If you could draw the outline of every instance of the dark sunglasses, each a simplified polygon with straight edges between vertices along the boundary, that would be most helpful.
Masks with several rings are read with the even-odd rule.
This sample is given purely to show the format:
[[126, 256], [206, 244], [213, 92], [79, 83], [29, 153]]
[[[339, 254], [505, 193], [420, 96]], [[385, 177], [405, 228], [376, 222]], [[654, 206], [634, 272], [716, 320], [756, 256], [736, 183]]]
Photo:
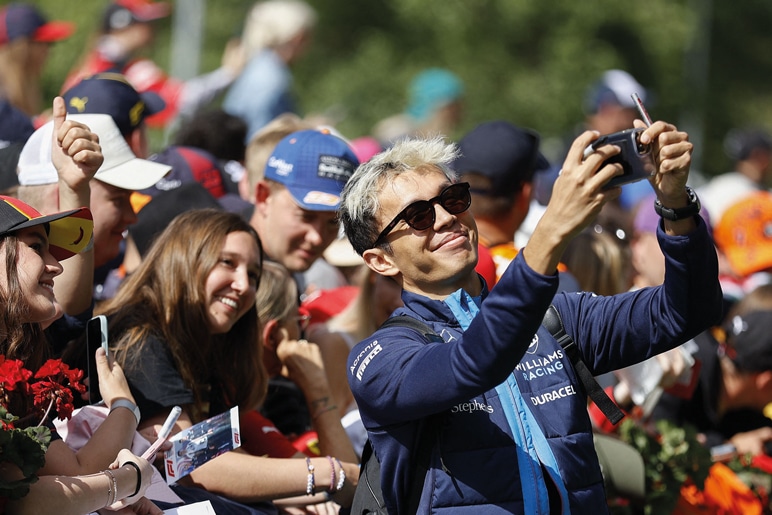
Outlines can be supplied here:
[[372, 248], [376, 247], [394, 228], [402, 219], [412, 228], [418, 230], [425, 230], [433, 226], [436, 220], [436, 212], [433, 205], [439, 203], [448, 214], [456, 215], [462, 213], [471, 206], [470, 184], [464, 182], [450, 185], [443, 189], [438, 196], [427, 200], [419, 200], [408, 205], [383, 229], [373, 244]]

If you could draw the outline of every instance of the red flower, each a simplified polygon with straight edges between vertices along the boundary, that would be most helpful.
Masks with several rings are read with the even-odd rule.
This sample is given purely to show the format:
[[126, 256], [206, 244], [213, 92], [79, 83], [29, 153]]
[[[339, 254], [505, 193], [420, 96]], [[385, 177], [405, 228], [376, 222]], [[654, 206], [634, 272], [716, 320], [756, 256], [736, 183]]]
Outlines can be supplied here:
[[47, 411], [53, 400], [57, 411], [57, 414], [60, 419], [69, 419], [74, 409], [72, 392], [69, 388], [65, 387], [54, 381], [40, 381], [32, 385], [32, 391], [34, 395], [34, 405], [43, 412]]
[[28, 391], [28, 385], [27, 381], [32, 377], [32, 372], [24, 368], [23, 362], [19, 360], [6, 360], [4, 356], [0, 355], [0, 386], [5, 391], [17, 391], [17, 389], [24, 393]]
[[[23, 367], [23, 363], [19, 360], [7, 360], [0, 354], [0, 402], [8, 409], [10, 397], [17, 398], [27, 398], [32, 395], [31, 403], [26, 401], [30, 411], [21, 415], [19, 423], [32, 419], [36, 422], [48, 415], [52, 407], [56, 408], [57, 416], [61, 419], [69, 419], [74, 409], [73, 400], [73, 390], [85, 394], [86, 388], [81, 382], [84, 373], [78, 369], [72, 369], [60, 360], [49, 359], [34, 375], [35, 382], [29, 382], [33, 377], [33, 373]], [[13, 427], [9, 421], [2, 421], [2, 427]]]
[[49, 379], [58, 383], [66, 379], [67, 383], [66, 386], [74, 389], [80, 393], [86, 393], [86, 387], [80, 382], [84, 375], [83, 371], [79, 369], [71, 369], [69, 366], [58, 359], [48, 359], [41, 367], [35, 375], [35, 379]]
[[69, 419], [74, 411], [72, 388], [83, 394], [87, 389], [79, 382], [84, 373], [77, 369], [71, 369], [60, 360], [48, 359], [33, 377], [42, 380], [32, 384], [32, 392], [34, 396], [34, 406], [44, 412], [48, 410], [52, 402], [55, 403], [58, 419]]

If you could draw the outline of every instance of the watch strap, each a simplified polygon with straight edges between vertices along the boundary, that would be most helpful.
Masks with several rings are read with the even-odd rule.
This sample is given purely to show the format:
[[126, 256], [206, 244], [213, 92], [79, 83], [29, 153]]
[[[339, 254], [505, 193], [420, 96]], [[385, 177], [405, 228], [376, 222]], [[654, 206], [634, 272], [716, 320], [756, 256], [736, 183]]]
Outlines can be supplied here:
[[662, 205], [659, 200], [655, 200], [654, 207], [656, 213], [661, 217], [670, 221], [677, 221], [689, 218], [699, 214], [701, 208], [701, 204], [694, 190], [690, 187], [686, 185], [686, 194], [687, 192], [689, 202], [686, 206], [679, 208], [668, 208]]
[[140, 423], [141, 417], [140, 411], [137, 405], [131, 401], [127, 399], [117, 399], [111, 404], [110, 409], [110, 413], [118, 408], [126, 408], [132, 412], [138, 424]]

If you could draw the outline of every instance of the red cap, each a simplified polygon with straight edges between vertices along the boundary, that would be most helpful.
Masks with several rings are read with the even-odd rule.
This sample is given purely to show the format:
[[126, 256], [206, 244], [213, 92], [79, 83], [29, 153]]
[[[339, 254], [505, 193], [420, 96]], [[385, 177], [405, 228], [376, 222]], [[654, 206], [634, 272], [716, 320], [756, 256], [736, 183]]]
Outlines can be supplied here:
[[148, 0], [114, 0], [108, 7], [103, 16], [103, 32], [122, 29], [134, 23], [144, 23], [149, 22], [167, 17], [171, 11], [170, 3], [164, 2], [155, 2]]
[[170, 5], [166, 2], [154, 2], [151, 0], [116, 0], [114, 3], [129, 10], [138, 21], [150, 21], [163, 18], [169, 15], [171, 10]]
[[0, 195], [0, 237], [25, 228], [44, 224], [48, 226], [47, 231], [49, 238], [49, 251], [59, 261], [66, 259], [84, 250], [90, 241], [93, 233], [93, 222], [90, 210], [85, 207], [44, 216], [29, 205], [15, 198]]
[[0, 46], [21, 37], [28, 37], [34, 41], [43, 42], [56, 42], [68, 37], [75, 31], [75, 26], [72, 22], [60, 21], [54, 21], [48, 22], [38, 10], [33, 6], [25, 4], [10, 4], [0, 9]]

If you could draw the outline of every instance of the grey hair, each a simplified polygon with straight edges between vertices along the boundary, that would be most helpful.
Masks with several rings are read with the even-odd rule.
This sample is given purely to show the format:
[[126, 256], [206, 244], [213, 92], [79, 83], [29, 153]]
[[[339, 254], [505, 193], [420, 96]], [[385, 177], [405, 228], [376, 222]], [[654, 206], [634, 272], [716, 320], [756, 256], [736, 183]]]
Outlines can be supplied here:
[[455, 144], [446, 142], [441, 136], [424, 139], [406, 139], [399, 141], [392, 147], [378, 154], [359, 166], [353, 175], [347, 182], [342, 192], [339, 213], [346, 234], [356, 252], [361, 255], [365, 250], [372, 248], [379, 233], [378, 222], [376, 215], [380, 208], [379, 195], [386, 184], [393, 182], [394, 178], [402, 173], [413, 170], [432, 167], [436, 168], [443, 172], [450, 181], [455, 182], [458, 175], [449, 167], [458, 156], [460, 152]]

